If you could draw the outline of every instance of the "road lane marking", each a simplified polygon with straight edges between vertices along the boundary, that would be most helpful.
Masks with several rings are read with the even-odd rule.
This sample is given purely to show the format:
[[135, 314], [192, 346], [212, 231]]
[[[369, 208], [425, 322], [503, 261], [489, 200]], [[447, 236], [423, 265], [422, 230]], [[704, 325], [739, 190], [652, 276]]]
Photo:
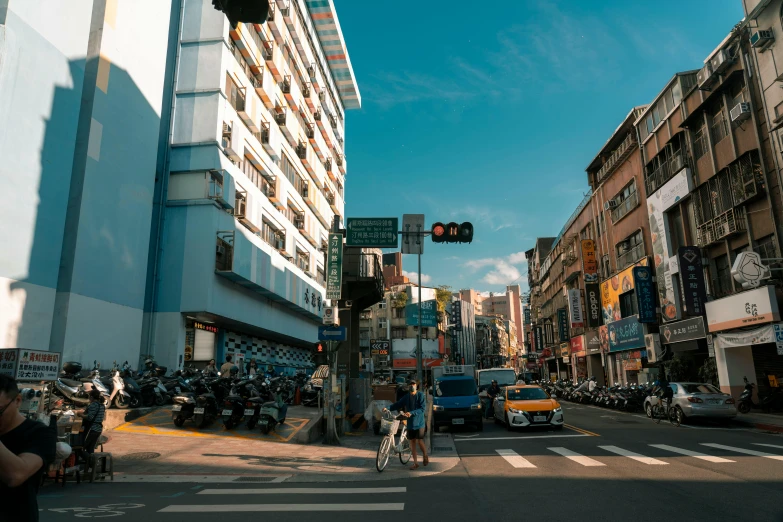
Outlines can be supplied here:
[[213, 505], [171, 505], [159, 510], [158, 512], [178, 513], [200, 513], [253, 512], [323, 512], [328, 511], [332, 512], [345, 511], [403, 511], [405, 503], [376, 503], [374, 504], [235, 504]]
[[634, 460], [648, 465], [668, 465], [668, 463], [660, 460], [644, 456], [640, 454], [623, 449], [616, 446], [597, 446], [600, 448], [605, 450]]
[[497, 449], [496, 452], [515, 468], [535, 468], [537, 467], [511, 449]]
[[406, 493], [406, 487], [377, 487], [375, 488], [265, 488], [267, 489], [255, 488], [206, 489], [197, 493], [200, 495], [221, 495], [274, 494], [369, 494], [392, 493]]
[[587, 430], [568, 424], [564, 424], [564, 426], [570, 429], [586, 435], [593, 436], [600, 436], [599, 434], [591, 432]]
[[537, 439], [560, 438], [588, 437], [591, 435], [581, 434], [570, 435], [572, 434], [567, 434], [565, 435], [551, 435], [533, 436], [499, 437], [492, 437], [472, 439], [454, 439], [455, 442], [479, 442], [486, 441], [509, 440], [520, 440]]
[[783, 449], [783, 445], [768, 444], [762, 443], [753, 443], [754, 445], [761, 446], [770, 447], [779, 449]]
[[650, 446], [670, 452], [693, 457], [713, 463], [733, 463], [734, 461], [720, 457], [707, 455], [702, 453], [679, 448], [667, 445], [659, 444], [650, 444]]
[[586, 456], [577, 453], [562, 447], [551, 447], [547, 449], [563, 456], [567, 458], [584, 466], [592, 467], [601, 466], [605, 466], [605, 464]]
[[722, 449], [748, 455], [756, 456], [773, 459], [783, 461], [783, 456], [752, 450], [751, 450], [724, 445], [712, 443], [700, 443], [702, 445], [719, 449]]

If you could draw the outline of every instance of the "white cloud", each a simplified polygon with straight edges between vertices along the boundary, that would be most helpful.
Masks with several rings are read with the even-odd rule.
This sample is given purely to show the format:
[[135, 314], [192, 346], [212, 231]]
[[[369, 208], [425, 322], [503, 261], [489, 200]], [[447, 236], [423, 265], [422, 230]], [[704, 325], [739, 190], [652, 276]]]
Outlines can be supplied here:
[[[407, 277], [413, 282], [418, 284], [418, 272], [412, 272], [403, 270], [402, 275]], [[432, 276], [422, 273], [421, 278], [422, 284], [428, 284], [432, 281]]]
[[482, 277], [481, 281], [493, 285], [507, 285], [516, 281], [522, 277], [522, 271], [518, 266], [527, 264], [525, 257], [524, 251], [516, 252], [504, 257], [494, 258], [483, 258], [466, 261], [464, 266], [473, 270], [477, 271], [483, 268], [492, 268]]

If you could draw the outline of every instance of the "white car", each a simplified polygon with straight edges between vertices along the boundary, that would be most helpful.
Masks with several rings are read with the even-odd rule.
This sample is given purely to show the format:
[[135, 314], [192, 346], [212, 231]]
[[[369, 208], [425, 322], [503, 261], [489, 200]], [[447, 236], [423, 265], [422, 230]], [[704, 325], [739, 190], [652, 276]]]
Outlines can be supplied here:
[[[691, 417], [697, 417], [728, 420], [737, 416], [736, 403], [732, 396], [721, 391], [711, 384], [690, 382], [674, 382], [669, 384], [673, 391], [672, 406], [678, 415], [680, 424]], [[658, 403], [659, 399], [654, 396], [647, 396], [644, 403], [644, 409], [648, 417], [652, 415], [651, 410], [652, 406]]]

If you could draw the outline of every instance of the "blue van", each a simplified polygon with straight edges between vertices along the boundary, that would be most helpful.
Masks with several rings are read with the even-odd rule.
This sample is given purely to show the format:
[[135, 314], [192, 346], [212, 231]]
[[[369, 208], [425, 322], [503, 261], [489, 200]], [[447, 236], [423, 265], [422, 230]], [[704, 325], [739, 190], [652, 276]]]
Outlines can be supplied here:
[[483, 431], [483, 423], [482, 408], [478, 393], [478, 389], [474, 375], [474, 370], [472, 366], [459, 365], [455, 366], [442, 366], [433, 368], [433, 427], [435, 432], [439, 431], [441, 426], [451, 426], [474, 425], [478, 431]]

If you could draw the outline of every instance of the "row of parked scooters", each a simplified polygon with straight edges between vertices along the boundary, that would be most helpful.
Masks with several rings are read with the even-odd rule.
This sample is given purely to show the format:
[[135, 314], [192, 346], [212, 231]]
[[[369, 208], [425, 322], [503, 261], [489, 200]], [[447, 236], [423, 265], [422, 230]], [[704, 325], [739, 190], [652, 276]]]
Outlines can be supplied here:
[[583, 404], [591, 404], [617, 410], [631, 412], [643, 411], [644, 399], [652, 393], [652, 385], [638, 385], [622, 386], [618, 384], [608, 387], [595, 385], [591, 386], [589, 382], [584, 387], [585, 381], [581, 381], [577, 384], [564, 380], [560, 380], [553, 383], [542, 382], [541, 386], [554, 396], [560, 399]]

